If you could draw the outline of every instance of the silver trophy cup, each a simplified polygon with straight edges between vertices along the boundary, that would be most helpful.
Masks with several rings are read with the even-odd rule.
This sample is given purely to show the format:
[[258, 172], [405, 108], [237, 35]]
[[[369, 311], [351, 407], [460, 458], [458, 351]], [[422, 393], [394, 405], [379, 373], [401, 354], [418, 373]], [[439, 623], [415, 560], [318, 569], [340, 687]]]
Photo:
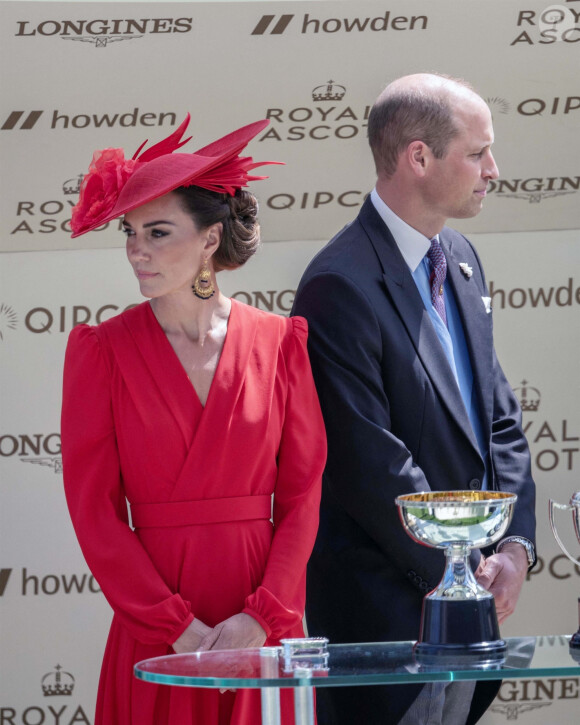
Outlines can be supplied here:
[[[580, 491], [573, 494], [569, 504], [561, 504], [549, 499], [549, 518], [551, 529], [558, 544], [562, 551], [576, 566], [580, 567], [580, 560], [574, 558], [569, 552], [558, 533], [555, 522], [555, 508], [572, 512], [573, 523], [577, 539], [580, 544]], [[572, 635], [570, 643], [571, 648], [580, 650], [580, 626], [578, 631]], [[579, 621], [580, 619], [580, 597], [578, 601], [579, 607]]]
[[472, 572], [469, 560], [470, 549], [488, 547], [503, 537], [512, 519], [516, 495], [493, 491], [449, 491], [416, 493], [399, 496], [395, 500], [403, 526], [412, 539], [419, 543], [444, 550], [446, 557], [446, 566], [442, 580], [434, 590], [425, 596], [423, 604], [420, 635], [415, 649], [419, 654], [432, 655], [449, 654], [453, 652], [499, 656], [506, 650], [506, 643], [500, 637], [493, 595], [478, 584]]

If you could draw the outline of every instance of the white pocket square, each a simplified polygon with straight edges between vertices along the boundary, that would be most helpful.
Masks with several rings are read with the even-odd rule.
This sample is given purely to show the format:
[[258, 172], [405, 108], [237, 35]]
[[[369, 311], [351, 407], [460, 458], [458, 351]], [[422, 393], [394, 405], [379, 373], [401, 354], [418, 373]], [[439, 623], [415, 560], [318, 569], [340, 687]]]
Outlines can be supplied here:
[[487, 314], [490, 314], [492, 311], [491, 301], [491, 297], [482, 296], [482, 300]]

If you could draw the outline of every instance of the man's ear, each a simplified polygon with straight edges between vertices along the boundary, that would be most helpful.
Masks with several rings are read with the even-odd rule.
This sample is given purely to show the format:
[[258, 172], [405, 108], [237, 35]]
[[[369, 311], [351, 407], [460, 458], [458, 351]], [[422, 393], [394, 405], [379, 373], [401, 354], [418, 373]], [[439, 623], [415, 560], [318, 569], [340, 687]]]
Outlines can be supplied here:
[[423, 141], [418, 140], [416, 141], [412, 141], [408, 146], [405, 155], [405, 160], [409, 168], [416, 176], [423, 177], [432, 161], [433, 157], [431, 150]]

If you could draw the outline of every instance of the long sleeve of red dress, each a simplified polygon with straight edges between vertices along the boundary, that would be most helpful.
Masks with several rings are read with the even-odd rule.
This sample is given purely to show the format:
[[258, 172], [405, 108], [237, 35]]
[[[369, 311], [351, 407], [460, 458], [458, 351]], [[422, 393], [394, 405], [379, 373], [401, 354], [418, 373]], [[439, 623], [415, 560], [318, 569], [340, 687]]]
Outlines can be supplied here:
[[70, 336], [65, 361], [61, 432], [63, 444], [64, 482], [69, 510], [78, 539], [89, 566], [116, 614], [133, 637], [144, 643], [173, 642], [193, 619], [190, 605], [178, 592], [172, 592], [155, 567], [135, 532], [129, 527], [127, 507], [123, 485], [112, 405], [111, 375], [98, 336], [92, 328], [83, 325], [74, 329]]
[[301, 622], [304, 609], [305, 567], [297, 578], [280, 576], [281, 572], [298, 572], [294, 562], [307, 562], [314, 544], [318, 523], [321, 471], [319, 464], [321, 459], [326, 460], [326, 442], [321, 421], [317, 421], [318, 400], [312, 380], [306, 346], [307, 338], [307, 322], [302, 318], [291, 318], [294, 335], [288, 340], [284, 358], [288, 382], [284, 421], [278, 456], [278, 472], [275, 489], [273, 513], [274, 535], [262, 583], [247, 599], [244, 611], [256, 617], [271, 637], [278, 639]]

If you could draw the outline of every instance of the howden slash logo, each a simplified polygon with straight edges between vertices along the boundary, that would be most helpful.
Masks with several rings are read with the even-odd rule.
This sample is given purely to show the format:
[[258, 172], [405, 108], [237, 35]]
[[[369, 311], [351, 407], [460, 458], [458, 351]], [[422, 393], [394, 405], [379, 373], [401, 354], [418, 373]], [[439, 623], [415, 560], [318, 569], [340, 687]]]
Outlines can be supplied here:
[[251, 31], [251, 35], [255, 36], [272, 35], [283, 35], [287, 29], [299, 34], [314, 34], [357, 33], [368, 32], [405, 31], [426, 30], [428, 25], [428, 16], [424, 15], [415, 16], [397, 15], [387, 10], [385, 13], [375, 17], [366, 16], [344, 17], [315, 17], [308, 13], [301, 16], [290, 14], [283, 14], [278, 17], [270, 14], [262, 15]]

